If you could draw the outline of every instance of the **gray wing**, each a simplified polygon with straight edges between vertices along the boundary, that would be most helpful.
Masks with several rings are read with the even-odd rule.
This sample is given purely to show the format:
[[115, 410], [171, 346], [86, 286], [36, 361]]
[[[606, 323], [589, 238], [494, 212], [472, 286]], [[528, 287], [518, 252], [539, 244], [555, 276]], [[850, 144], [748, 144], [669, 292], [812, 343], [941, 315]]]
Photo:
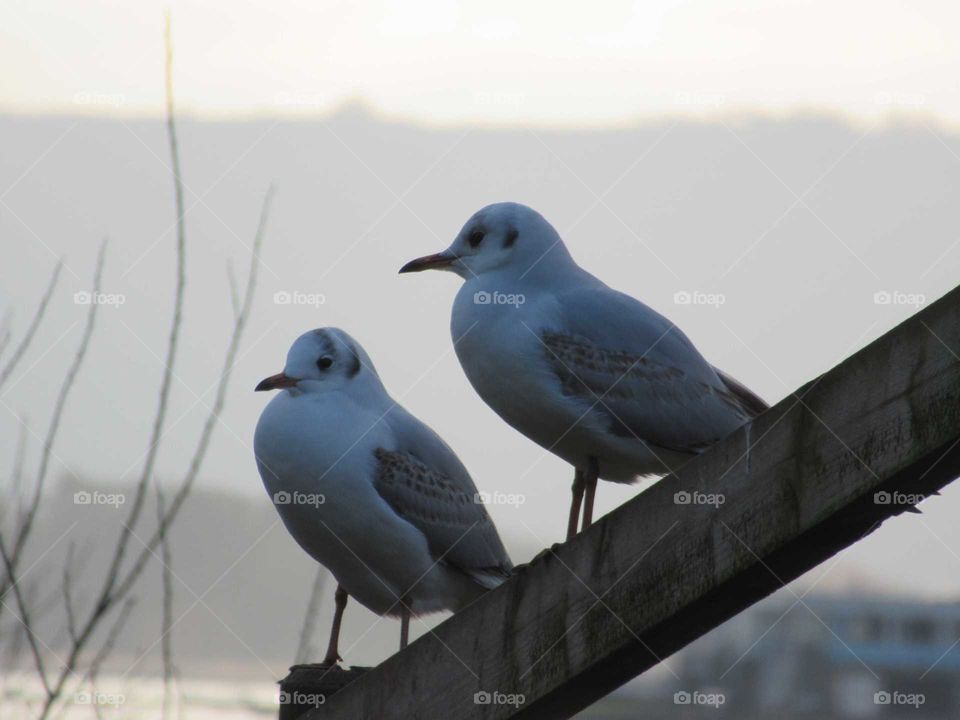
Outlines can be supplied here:
[[469, 474], [454, 453], [431, 430], [404, 411], [405, 417], [416, 422], [415, 427], [403, 422], [407, 429], [400, 433], [400, 447], [392, 451], [380, 448], [375, 451], [377, 466], [375, 489], [395, 511], [424, 534], [434, 557], [469, 574], [479, 582], [491, 587], [510, 574], [512, 564], [493, 523]]
[[627, 437], [636, 437], [654, 446], [695, 454], [716, 442], [757, 414], [754, 409], [765, 403], [739, 383], [715, 370], [676, 326], [650, 308], [634, 299], [604, 286], [573, 290], [560, 296], [560, 323], [541, 329], [545, 355], [564, 395], [578, 398], [605, 420], [611, 433]]
[[744, 408], [749, 412], [751, 417], [755, 417], [760, 414], [769, 409], [769, 404], [748, 388], [730, 375], [715, 367], [714, 370], [728, 389], [737, 399]]

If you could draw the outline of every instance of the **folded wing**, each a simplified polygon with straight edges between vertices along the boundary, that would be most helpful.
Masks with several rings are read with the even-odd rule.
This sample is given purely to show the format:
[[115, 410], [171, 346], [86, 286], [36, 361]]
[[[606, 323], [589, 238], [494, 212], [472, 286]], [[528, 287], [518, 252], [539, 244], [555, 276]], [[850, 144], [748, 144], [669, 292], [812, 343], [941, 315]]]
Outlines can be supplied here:
[[[495, 587], [509, 575], [512, 565], [504, 547], [472, 480], [455, 455], [437, 438], [429, 438], [441, 443], [440, 448], [432, 441], [421, 447], [396, 450], [377, 449], [375, 453], [377, 465], [375, 488], [388, 504], [400, 515], [423, 533], [436, 560], [461, 570], [486, 587]], [[430, 463], [430, 456], [445, 451], [451, 455], [441, 463]]]
[[545, 356], [565, 396], [577, 398], [606, 421], [610, 433], [626, 437], [635, 437], [651, 445], [694, 454], [712, 445], [767, 407], [765, 403], [741, 384], [709, 365], [679, 328], [639, 301], [605, 287], [574, 290], [560, 296], [559, 322], [542, 327], [541, 336]]

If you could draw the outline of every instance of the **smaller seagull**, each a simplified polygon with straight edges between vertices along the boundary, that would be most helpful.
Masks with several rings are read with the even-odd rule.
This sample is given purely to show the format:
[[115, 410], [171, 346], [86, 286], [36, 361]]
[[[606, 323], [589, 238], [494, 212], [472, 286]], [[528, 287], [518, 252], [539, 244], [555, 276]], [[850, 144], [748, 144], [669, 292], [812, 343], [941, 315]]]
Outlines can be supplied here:
[[590, 525], [597, 478], [621, 483], [632, 482], [640, 476], [668, 474], [766, 409], [768, 404], [735, 379], [708, 363], [681, 330], [647, 305], [604, 284], [574, 261], [557, 231], [538, 212], [521, 204], [505, 202], [484, 207], [470, 218], [447, 250], [411, 261], [401, 268], [401, 273], [435, 269], [451, 271], [465, 280], [453, 303], [451, 327], [456, 353], [469, 381], [483, 400], [511, 426], [576, 468], [566, 539], [575, 536], [582, 503], [584, 529]]
[[259, 473], [287, 529], [302, 548], [332, 573], [337, 581], [334, 619], [324, 664], [332, 665], [340, 660], [338, 645], [340, 627], [348, 595], [379, 615], [401, 617], [401, 650], [408, 642], [410, 617], [445, 610], [457, 611], [507, 579], [513, 566], [468, 472], [453, 451], [433, 431], [395, 402], [388, 394], [364, 349], [345, 332], [331, 327], [305, 332], [290, 347], [283, 372], [260, 381], [255, 391], [282, 390], [263, 411], [256, 427], [254, 445]]

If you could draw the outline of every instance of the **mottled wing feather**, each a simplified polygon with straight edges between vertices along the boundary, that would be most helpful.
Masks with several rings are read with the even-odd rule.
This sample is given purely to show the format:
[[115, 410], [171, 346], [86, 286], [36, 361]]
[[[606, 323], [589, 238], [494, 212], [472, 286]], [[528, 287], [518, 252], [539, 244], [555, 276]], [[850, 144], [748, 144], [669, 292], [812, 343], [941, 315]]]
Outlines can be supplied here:
[[469, 573], [482, 573], [507, 577], [511, 565], [495, 528], [471, 481], [466, 488], [441, 471], [432, 469], [408, 452], [391, 451], [376, 449], [377, 470], [375, 488], [388, 504], [400, 515], [423, 533], [435, 558]]
[[615, 435], [638, 438], [652, 445], [683, 452], [699, 452], [717, 441], [744, 422], [749, 417], [735, 394], [714, 375], [705, 378], [687, 373], [677, 365], [654, 359], [653, 355], [597, 346], [589, 339], [546, 330], [541, 336], [547, 358], [566, 396], [579, 398], [607, 419], [609, 431]]

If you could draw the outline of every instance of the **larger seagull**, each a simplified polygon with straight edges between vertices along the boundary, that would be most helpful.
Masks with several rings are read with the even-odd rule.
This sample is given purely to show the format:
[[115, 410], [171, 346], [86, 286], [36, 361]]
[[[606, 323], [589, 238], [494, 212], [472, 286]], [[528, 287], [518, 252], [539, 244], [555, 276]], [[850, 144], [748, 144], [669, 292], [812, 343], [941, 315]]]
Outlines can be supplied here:
[[391, 399], [364, 349], [342, 329], [326, 328], [304, 333], [290, 347], [283, 372], [260, 381], [256, 391], [282, 390], [264, 409], [256, 427], [254, 449], [262, 480], [290, 534], [307, 553], [330, 570], [338, 583], [331, 636], [324, 663], [332, 665], [339, 660], [338, 641], [341, 621], [349, 595], [377, 614], [401, 618], [401, 649], [407, 645], [410, 617], [442, 610], [458, 610], [508, 578], [512, 565], [473, 482], [460, 460], [438, 435]]
[[454, 272], [465, 280], [454, 301], [450, 325], [456, 352], [467, 377], [482, 399], [506, 422], [538, 444], [572, 464], [575, 470], [567, 538], [576, 534], [582, 505], [582, 529], [591, 525], [597, 479], [630, 483], [640, 476], [669, 473], [764, 410], [768, 405], [742, 384], [707, 362], [681, 330], [644, 303], [613, 289], [575, 263], [557, 231], [537, 211], [517, 203], [497, 203], [481, 209], [470, 218], [447, 250], [411, 261], [401, 268], [400, 273], [437, 269]]

